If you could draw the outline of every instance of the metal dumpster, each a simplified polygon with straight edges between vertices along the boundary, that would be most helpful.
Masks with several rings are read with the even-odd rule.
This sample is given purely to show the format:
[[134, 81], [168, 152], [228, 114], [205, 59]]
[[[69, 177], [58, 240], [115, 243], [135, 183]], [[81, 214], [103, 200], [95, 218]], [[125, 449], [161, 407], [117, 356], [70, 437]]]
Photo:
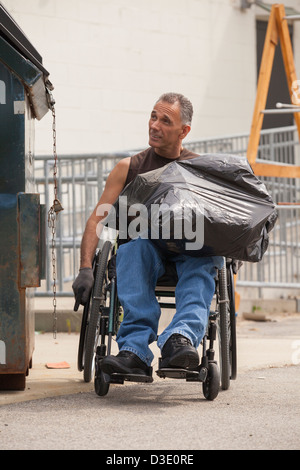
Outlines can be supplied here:
[[48, 96], [51, 85], [48, 79], [49, 74], [43, 67], [41, 57], [3, 6], [0, 3], [0, 390], [23, 390], [32, 362], [34, 347], [34, 312], [32, 307], [33, 287], [40, 287], [40, 282], [44, 277], [44, 247], [45, 208], [40, 202], [40, 195], [34, 192], [34, 131], [35, 119], [41, 120], [50, 108]]

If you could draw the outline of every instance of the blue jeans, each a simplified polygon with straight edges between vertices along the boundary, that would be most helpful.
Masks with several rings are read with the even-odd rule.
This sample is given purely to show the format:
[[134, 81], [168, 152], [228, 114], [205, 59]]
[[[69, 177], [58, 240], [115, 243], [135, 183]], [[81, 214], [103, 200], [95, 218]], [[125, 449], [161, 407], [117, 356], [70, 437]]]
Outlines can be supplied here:
[[[150, 240], [138, 238], [120, 246], [117, 252], [117, 288], [119, 300], [124, 310], [124, 318], [117, 335], [117, 342], [120, 350], [127, 350], [134, 353], [150, 367], [153, 358], [153, 353], [148, 346], [157, 339], [158, 325], [161, 313], [160, 307], [155, 295], [155, 289], [158, 278], [164, 274], [164, 255]], [[178, 333], [190, 339], [193, 345], [197, 348], [205, 334], [211, 302], [215, 291], [216, 268], [221, 269], [223, 262], [223, 257], [218, 256], [206, 257], [193, 257], [183, 254], [173, 256], [169, 259], [175, 262], [178, 276], [178, 281], [175, 292], [176, 306], [176, 312], [171, 322], [158, 338], [157, 345], [161, 349], [172, 334]]]

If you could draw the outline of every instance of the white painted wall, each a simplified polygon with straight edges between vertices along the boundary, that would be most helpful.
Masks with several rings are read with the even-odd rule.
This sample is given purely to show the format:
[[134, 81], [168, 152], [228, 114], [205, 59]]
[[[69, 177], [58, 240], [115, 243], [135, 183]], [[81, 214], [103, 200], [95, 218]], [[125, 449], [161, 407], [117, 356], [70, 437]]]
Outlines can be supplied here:
[[[80, 153], [122, 150], [148, 146], [147, 125], [149, 114], [155, 101], [162, 92], [176, 91], [187, 95], [193, 103], [195, 111], [193, 127], [189, 140], [219, 135], [233, 134], [250, 130], [256, 87], [256, 41], [255, 20], [257, 14], [264, 15], [265, 11], [253, 7], [243, 12], [238, 8], [239, 0], [147, 0], [1, 0], [42, 56], [44, 66], [50, 73], [50, 79], [55, 86], [54, 95], [56, 101], [58, 153]], [[42, 121], [36, 123], [36, 154], [50, 154], [52, 149], [51, 132], [51, 116], [49, 112]], [[300, 10], [300, 1], [291, 0], [286, 3]], [[300, 36], [295, 30], [295, 42]]]

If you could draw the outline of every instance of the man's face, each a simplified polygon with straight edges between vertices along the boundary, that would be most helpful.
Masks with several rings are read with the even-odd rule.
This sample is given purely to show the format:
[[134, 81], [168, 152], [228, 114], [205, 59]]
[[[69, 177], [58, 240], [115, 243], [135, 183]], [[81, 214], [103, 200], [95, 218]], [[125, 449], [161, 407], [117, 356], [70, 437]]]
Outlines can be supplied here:
[[160, 100], [154, 107], [151, 114], [149, 122], [149, 145], [153, 147], [159, 155], [171, 158], [176, 158], [179, 156], [181, 148], [182, 140], [190, 130], [190, 126], [184, 125], [181, 120], [180, 112], [180, 108], [178, 103], [171, 104]]

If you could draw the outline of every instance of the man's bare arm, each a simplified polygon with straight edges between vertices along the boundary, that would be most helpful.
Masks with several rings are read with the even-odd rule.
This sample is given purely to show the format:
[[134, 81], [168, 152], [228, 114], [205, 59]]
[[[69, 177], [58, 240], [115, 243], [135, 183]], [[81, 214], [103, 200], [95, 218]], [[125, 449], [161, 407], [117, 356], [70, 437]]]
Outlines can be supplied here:
[[81, 244], [81, 258], [80, 267], [92, 267], [92, 262], [102, 229], [100, 222], [106, 216], [105, 212], [102, 216], [97, 215], [97, 210], [100, 205], [106, 205], [111, 206], [117, 199], [119, 195], [124, 188], [128, 172], [130, 160], [130, 156], [129, 158], [122, 159], [114, 168], [108, 176], [105, 188], [97, 205], [88, 220], [86, 225]]

